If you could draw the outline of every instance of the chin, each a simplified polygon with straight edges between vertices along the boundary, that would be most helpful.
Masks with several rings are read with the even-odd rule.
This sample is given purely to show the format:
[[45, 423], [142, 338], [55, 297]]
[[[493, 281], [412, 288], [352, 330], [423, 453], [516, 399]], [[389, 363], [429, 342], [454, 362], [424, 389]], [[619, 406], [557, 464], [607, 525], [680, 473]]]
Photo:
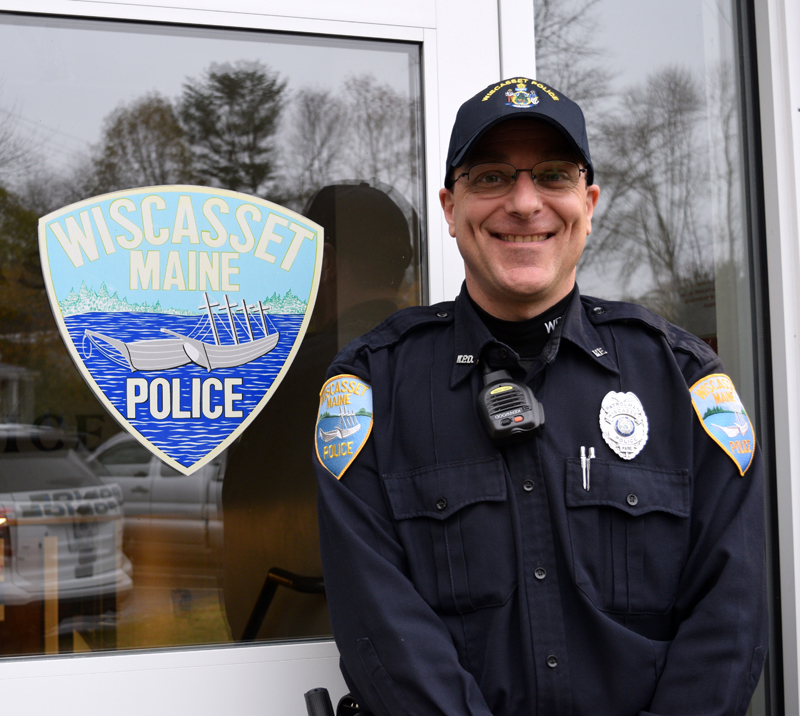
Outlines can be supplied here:
[[534, 300], [539, 298], [543, 295], [551, 292], [554, 290], [553, 286], [547, 282], [539, 280], [532, 280], [528, 278], [517, 280], [512, 279], [505, 281], [503, 287], [507, 294], [529, 299]]

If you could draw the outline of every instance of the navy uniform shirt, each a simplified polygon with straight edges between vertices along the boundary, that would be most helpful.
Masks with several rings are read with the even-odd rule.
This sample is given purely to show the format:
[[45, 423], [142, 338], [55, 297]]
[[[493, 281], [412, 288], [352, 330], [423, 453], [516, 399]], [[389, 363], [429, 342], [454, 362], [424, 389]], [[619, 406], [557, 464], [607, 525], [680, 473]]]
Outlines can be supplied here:
[[[526, 373], [511, 349], [493, 339], [463, 292], [457, 301], [401, 311], [339, 353], [327, 375], [354, 374], [372, 386], [374, 419], [371, 437], [339, 481], [316, 461], [322, 558], [330, 611], [345, 678], [360, 703], [378, 716], [446, 714], [450, 716], [600, 716], [744, 714], [762, 668], [767, 642], [764, 552], [763, 472], [759, 453], [743, 476], [730, 456], [708, 435], [694, 411], [688, 388], [706, 375], [722, 372], [719, 358], [700, 340], [638, 306], [575, 295], [555, 336]], [[486, 362], [526, 381], [545, 408], [545, 427], [531, 440], [502, 448], [493, 445], [475, 407]], [[603, 398], [610, 392], [635, 393], [650, 423], [647, 442], [635, 458], [624, 461], [603, 440], [599, 418]], [[584, 489], [580, 447], [594, 447], [589, 490]]]

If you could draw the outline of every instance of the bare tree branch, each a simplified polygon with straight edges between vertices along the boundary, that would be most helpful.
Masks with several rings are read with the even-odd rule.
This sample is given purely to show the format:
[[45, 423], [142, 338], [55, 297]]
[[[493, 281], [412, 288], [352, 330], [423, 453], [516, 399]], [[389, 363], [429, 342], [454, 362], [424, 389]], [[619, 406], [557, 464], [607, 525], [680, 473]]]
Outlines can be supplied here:
[[86, 188], [93, 193], [97, 193], [141, 186], [191, 182], [192, 176], [192, 157], [184, 132], [179, 124], [171, 103], [159, 95], [154, 93], [135, 100], [129, 104], [120, 106], [106, 118], [100, 144], [92, 161]]
[[607, 50], [594, 45], [600, 0], [535, 0], [535, 16], [537, 79], [548, 82], [582, 106], [584, 110], [590, 110], [597, 100], [609, 94], [612, 76], [607, 69]]
[[275, 184], [275, 200], [299, 211], [317, 190], [334, 180], [341, 171], [341, 159], [344, 152], [343, 144], [347, 133], [345, 109], [342, 101], [331, 92], [316, 88], [307, 87], [299, 90], [293, 98], [291, 111], [287, 121], [290, 128], [282, 145], [281, 169], [278, 180]]
[[650, 283], [652, 287], [646, 297], [638, 297], [672, 320], [687, 280], [707, 275], [713, 265], [706, 261], [709, 230], [705, 203], [709, 195], [709, 161], [706, 143], [700, 133], [705, 107], [699, 84], [687, 69], [668, 67], [653, 74], [641, 85], [632, 87], [623, 95], [619, 110], [601, 121], [595, 146], [595, 164], [605, 186], [603, 207], [594, 218], [595, 238], [582, 261], [598, 264], [612, 262], [619, 267], [621, 278], [630, 282], [635, 276], [640, 287]]

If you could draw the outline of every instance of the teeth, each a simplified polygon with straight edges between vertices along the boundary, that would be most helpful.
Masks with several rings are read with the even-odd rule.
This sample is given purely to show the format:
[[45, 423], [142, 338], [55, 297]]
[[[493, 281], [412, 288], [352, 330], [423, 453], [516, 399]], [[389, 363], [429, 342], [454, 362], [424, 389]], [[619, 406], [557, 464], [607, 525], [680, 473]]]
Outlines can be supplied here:
[[500, 235], [499, 237], [502, 241], [518, 243], [530, 243], [544, 241], [549, 237], [545, 234], [539, 235]]

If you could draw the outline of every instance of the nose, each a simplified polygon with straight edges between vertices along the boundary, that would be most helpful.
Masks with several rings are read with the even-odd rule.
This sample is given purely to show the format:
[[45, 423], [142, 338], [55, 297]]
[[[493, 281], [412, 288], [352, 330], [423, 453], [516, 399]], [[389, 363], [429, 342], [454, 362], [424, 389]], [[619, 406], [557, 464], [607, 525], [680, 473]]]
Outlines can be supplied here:
[[541, 192], [532, 179], [530, 171], [518, 171], [516, 180], [512, 188], [506, 196], [506, 210], [510, 213], [526, 218], [531, 216], [541, 209], [542, 205], [542, 199]]

